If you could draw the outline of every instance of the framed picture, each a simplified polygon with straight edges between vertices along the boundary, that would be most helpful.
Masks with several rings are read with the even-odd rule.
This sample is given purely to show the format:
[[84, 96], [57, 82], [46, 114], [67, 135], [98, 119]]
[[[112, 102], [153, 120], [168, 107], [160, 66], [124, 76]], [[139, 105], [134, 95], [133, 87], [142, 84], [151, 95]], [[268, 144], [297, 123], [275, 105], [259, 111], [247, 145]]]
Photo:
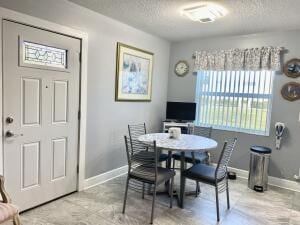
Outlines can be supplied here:
[[117, 47], [116, 74], [115, 101], [151, 101], [152, 79], [153, 62], [153, 58], [154, 54], [150, 52], [130, 46], [117, 42]]

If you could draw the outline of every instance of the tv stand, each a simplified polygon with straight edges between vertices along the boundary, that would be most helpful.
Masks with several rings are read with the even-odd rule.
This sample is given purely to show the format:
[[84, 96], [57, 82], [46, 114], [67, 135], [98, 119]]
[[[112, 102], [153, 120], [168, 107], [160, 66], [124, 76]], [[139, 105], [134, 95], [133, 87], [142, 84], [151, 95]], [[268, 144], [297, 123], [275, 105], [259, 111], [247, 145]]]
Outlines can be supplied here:
[[181, 133], [186, 134], [188, 133], [188, 127], [190, 126], [194, 126], [194, 123], [192, 122], [185, 122], [169, 121], [163, 121], [163, 131], [164, 133], [168, 133], [169, 128], [174, 127], [182, 128], [181, 129]]

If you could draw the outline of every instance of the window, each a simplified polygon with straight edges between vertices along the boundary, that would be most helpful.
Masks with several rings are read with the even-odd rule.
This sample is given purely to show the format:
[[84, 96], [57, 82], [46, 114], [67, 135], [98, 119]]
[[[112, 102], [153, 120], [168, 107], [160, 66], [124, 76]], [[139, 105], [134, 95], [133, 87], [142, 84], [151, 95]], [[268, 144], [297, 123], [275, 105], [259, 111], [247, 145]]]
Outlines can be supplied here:
[[199, 71], [197, 75], [196, 100], [197, 102], [197, 115], [196, 122], [198, 125], [209, 126], [219, 129], [236, 131], [266, 135], [269, 134], [270, 117], [272, 98], [272, 89], [274, 72], [270, 71]]
[[23, 44], [23, 62], [29, 64], [33, 64], [37, 65], [48, 66], [58, 68], [63, 68], [63, 69], [67, 67], [66, 61], [67, 57], [67, 50], [47, 46], [29, 42], [24, 41]]

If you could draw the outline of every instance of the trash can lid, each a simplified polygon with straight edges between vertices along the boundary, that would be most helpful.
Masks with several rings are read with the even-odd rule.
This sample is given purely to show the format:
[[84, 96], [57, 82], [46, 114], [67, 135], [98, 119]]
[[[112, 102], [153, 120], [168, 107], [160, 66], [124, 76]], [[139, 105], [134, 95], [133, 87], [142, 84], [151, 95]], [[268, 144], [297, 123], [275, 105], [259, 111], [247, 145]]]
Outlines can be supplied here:
[[267, 147], [261, 146], [253, 146], [249, 149], [253, 152], [264, 154], [270, 154], [272, 151], [273, 150]]

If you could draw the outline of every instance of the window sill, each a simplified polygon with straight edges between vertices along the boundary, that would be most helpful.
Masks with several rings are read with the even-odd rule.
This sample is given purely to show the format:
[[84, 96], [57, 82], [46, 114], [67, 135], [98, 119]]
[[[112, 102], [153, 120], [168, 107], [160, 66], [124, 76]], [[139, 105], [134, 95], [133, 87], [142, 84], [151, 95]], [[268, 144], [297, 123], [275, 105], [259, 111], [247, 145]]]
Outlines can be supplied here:
[[269, 131], [265, 132], [260, 132], [256, 131], [256, 132], [252, 130], [240, 129], [235, 129], [224, 127], [213, 126], [209, 124], [201, 124], [198, 126], [212, 126], [212, 127], [214, 130], [225, 131], [237, 133], [242, 133], [252, 135], [263, 136], [268, 137], [270, 136], [270, 132]]

